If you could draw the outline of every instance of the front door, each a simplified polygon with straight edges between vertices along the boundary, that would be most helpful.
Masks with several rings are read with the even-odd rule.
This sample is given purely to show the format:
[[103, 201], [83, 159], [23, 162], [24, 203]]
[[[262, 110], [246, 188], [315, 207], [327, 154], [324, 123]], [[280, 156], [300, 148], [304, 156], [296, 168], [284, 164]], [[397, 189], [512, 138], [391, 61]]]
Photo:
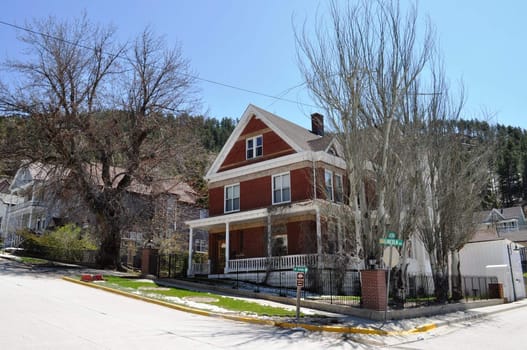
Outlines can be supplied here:
[[217, 264], [215, 264], [216, 268], [215, 269], [215, 273], [219, 274], [223, 274], [224, 272], [225, 264], [225, 260], [226, 246], [225, 239], [219, 239], [217, 242], [217, 253], [218, 259]]

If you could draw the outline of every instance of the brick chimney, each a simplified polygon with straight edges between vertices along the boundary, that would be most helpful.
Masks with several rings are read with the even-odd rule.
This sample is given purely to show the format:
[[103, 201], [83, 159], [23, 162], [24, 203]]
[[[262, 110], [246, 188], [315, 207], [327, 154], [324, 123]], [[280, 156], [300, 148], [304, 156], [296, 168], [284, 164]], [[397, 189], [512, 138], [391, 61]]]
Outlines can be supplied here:
[[312, 114], [311, 115], [311, 123], [312, 127], [311, 131], [312, 133], [320, 136], [324, 136], [324, 116], [318, 113], [314, 113]]

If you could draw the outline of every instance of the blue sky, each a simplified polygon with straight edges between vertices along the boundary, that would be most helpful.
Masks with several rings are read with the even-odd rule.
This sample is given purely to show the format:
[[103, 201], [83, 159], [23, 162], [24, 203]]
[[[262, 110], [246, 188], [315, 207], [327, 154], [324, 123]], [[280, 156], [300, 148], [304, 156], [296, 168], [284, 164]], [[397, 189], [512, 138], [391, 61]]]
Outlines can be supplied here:
[[[202, 78], [295, 101], [290, 103], [205, 82], [199, 82], [203, 104], [200, 112], [210, 116], [220, 118], [225, 116], [239, 118], [248, 104], [252, 103], [309, 128], [309, 115], [317, 109], [303, 87], [293, 88], [302, 82], [297, 63], [292, 22], [301, 25], [305, 19], [312, 20], [327, 9], [326, 2], [318, 0], [166, 0], [61, 0], [3, 0], [0, 20], [23, 26], [26, 21], [51, 15], [61, 18], [77, 17], [85, 10], [92, 21], [116, 25], [120, 39], [131, 40], [149, 24], [157, 34], [164, 34], [168, 43], [179, 42], [195, 73]], [[523, 86], [527, 79], [526, 59], [527, 53], [527, 2], [516, 0], [493, 1], [489, 0], [458, 0], [424, 1], [418, 3], [420, 16], [428, 15], [435, 25], [446, 68], [446, 73], [453, 86], [462, 80], [466, 93], [465, 118], [492, 116], [490, 122], [527, 128], [527, 89]], [[0, 24], [0, 59], [19, 57], [22, 47], [17, 41], [15, 29]], [[411, 2], [402, 0], [403, 7]]]

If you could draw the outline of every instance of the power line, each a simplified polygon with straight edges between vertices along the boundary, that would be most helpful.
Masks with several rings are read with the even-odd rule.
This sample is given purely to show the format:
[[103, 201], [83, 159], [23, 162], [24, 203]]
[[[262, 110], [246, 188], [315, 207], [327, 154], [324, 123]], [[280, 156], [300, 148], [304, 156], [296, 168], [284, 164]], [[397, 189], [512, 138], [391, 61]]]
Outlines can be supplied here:
[[[285, 102], [308, 107], [317, 108], [317, 106], [273, 95], [233, 85], [209, 79], [186, 73], [181, 73], [199, 81], [200, 81], [228, 88], [261, 96]], [[34, 34], [44, 36], [48, 38], [66, 43], [70, 45], [82, 48], [88, 50], [94, 50], [94, 48], [92, 47], [73, 42], [48, 34], [10, 23], [0, 20], [0, 24], [24, 31]], [[122, 59], [127, 59], [119, 54], [112, 54], [105, 52], [101, 52], [105, 55]], [[303, 83], [285, 90], [289, 91], [305, 84]]]

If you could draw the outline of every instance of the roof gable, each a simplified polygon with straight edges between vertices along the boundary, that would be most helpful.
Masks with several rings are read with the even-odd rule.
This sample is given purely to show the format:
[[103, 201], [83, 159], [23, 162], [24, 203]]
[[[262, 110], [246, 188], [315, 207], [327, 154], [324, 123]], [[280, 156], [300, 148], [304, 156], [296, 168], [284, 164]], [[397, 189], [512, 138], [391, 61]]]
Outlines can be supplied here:
[[480, 212], [476, 214], [478, 222], [487, 223], [498, 222], [502, 221], [507, 220], [517, 219], [521, 224], [525, 222], [525, 218], [523, 210], [521, 206], [506, 208], [499, 209], [493, 208], [492, 210]]
[[[265, 110], [250, 104], [244, 112], [240, 121], [231, 134], [226, 143], [216, 158], [206, 175], [207, 180], [213, 175], [221, 171], [222, 166], [231, 152], [242, 152], [240, 148], [243, 148], [243, 155], [245, 158], [245, 144], [240, 141], [244, 135], [256, 134], [261, 130], [268, 130], [274, 134], [283, 142], [291, 148], [293, 153], [298, 153], [306, 151], [310, 151], [327, 150], [333, 138], [332, 136], [326, 136], [322, 137], [314, 134], [302, 127]], [[264, 141], [264, 154], [266, 145]]]

